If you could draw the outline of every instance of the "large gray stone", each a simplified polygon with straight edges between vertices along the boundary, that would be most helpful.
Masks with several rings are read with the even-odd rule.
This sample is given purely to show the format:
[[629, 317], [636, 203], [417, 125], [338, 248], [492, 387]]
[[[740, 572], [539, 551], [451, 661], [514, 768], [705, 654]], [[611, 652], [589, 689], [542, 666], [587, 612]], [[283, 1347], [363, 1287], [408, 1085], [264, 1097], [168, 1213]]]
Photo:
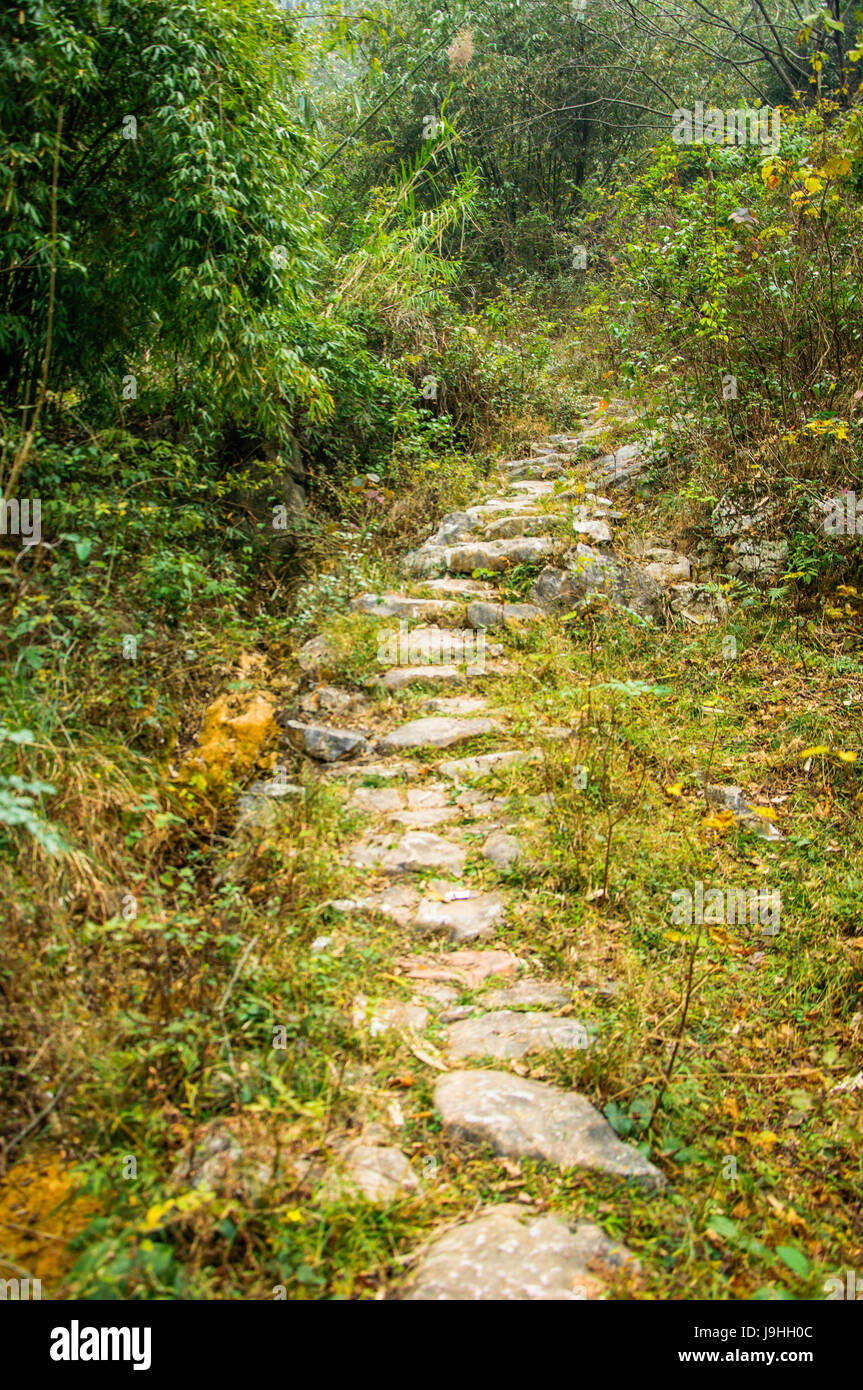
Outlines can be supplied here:
[[786, 540], [773, 541], [761, 538], [743, 538], [732, 543], [731, 549], [741, 570], [746, 573], [762, 578], [774, 577], [786, 569], [788, 558], [788, 544]]
[[551, 610], [570, 609], [586, 602], [599, 595], [606, 596], [613, 605], [625, 608], [643, 617], [659, 623], [663, 616], [663, 595], [660, 587], [639, 565], [623, 563], [612, 557], [603, 555], [588, 546], [579, 544], [567, 558], [567, 569], [547, 568], [539, 575], [531, 593], [531, 600], [541, 607]]
[[603, 1297], [607, 1278], [638, 1273], [639, 1265], [627, 1248], [610, 1240], [600, 1228], [587, 1221], [571, 1227], [554, 1214], [535, 1215], [512, 1203], [488, 1209], [470, 1221], [454, 1226], [431, 1242], [402, 1297], [405, 1301], [572, 1301], [593, 1300]]
[[404, 575], [417, 578], [430, 578], [443, 575], [446, 570], [446, 547], [427, 544], [405, 554], [400, 562], [399, 568]]
[[688, 582], [691, 577], [691, 564], [688, 557], [668, 548], [658, 547], [648, 547], [640, 557], [644, 565], [645, 572], [662, 585], [668, 585]]
[[507, 987], [490, 991], [481, 996], [481, 1004], [500, 1009], [508, 1009], [541, 1005], [547, 1007], [560, 1007], [570, 1002], [570, 992], [566, 987], [546, 982], [526, 979]]
[[534, 515], [523, 512], [521, 516], [507, 516], [487, 524], [484, 530], [485, 538], [492, 541], [534, 536], [553, 531], [559, 523], [559, 518], [555, 516]]
[[595, 466], [599, 471], [603, 486], [608, 488], [629, 486], [643, 471], [647, 464], [645, 443], [639, 441], [623, 446], [612, 453], [597, 459]]
[[415, 927], [423, 934], [445, 934], [452, 942], [461, 942], [474, 939], [486, 939], [494, 935], [494, 925], [502, 918], [505, 908], [505, 899], [498, 893], [473, 893], [469, 896], [448, 901], [427, 900], [421, 903], [414, 921]]
[[395, 874], [433, 870], [458, 877], [462, 876], [467, 850], [428, 831], [411, 831], [395, 844], [391, 836], [380, 836], [356, 846], [349, 860], [356, 868], [375, 868], [385, 873]]
[[425, 683], [435, 685], [463, 685], [469, 677], [467, 670], [452, 664], [438, 665], [394, 666], [381, 677], [381, 683], [388, 691], [398, 691], [417, 683]]
[[352, 899], [332, 900], [329, 905], [335, 909], [347, 913], [365, 911], [378, 914], [396, 922], [400, 926], [406, 926], [412, 919], [415, 914], [419, 899], [419, 895], [416, 889], [407, 884], [394, 884], [390, 888]]
[[452, 573], [470, 573], [478, 568], [493, 571], [502, 571], [519, 564], [533, 564], [554, 553], [556, 545], [548, 539], [526, 537], [500, 541], [482, 542], [449, 548], [446, 552], [446, 568]]
[[500, 869], [505, 870], [509, 868], [518, 860], [520, 853], [520, 846], [517, 838], [503, 831], [494, 831], [485, 841], [482, 851], [483, 857], [487, 859]]
[[364, 593], [351, 600], [351, 610], [383, 618], [397, 618], [437, 620], [443, 616], [460, 613], [462, 605], [454, 600], [414, 598], [410, 596], [390, 593], [378, 595], [370, 593]]
[[561, 1168], [580, 1167], [631, 1179], [653, 1188], [665, 1185], [665, 1178], [639, 1151], [621, 1142], [599, 1112], [582, 1096], [546, 1084], [530, 1081], [497, 1071], [472, 1070], [451, 1072], [440, 1078], [435, 1089], [435, 1104], [442, 1117], [444, 1130], [453, 1137], [488, 1145], [497, 1153], [516, 1158], [543, 1159]]
[[427, 540], [426, 545], [433, 546], [448, 546], [471, 534], [474, 524], [474, 520], [468, 512], [454, 512], [444, 516], [435, 533]]
[[307, 724], [294, 720], [287, 720], [284, 725], [289, 739], [293, 746], [319, 761], [330, 763], [367, 748], [366, 735], [356, 731], [326, 728], [322, 726]]
[[448, 594], [454, 599], [470, 599], [474, 597], [485, 597], [494, 592], [488, 582], [453, 576], [447, 576], [430, 580], [420, 587], [433, 590], [435, 593]]
[[540, 750], [525, 752], [521, 750], [504, 750], [496, 752], [442, 762], [436, 769], [440, 774], [454, 781], [459, 781], [474, 777], [482, 777], [492, 772], [529, 761], [539, 761], [543, 757]]
[[383, 1203], [390, 1202], [418, 1189], [419, 1181], [407, 1158], [395, 1147], [357, 1143], [348, 1150], [344, 1162], [344, 1172], [348, 1186], [355, 1186], [366, 1200], [373, 1203]]
[[573, 1019], [549, 1014], [512, 1012], [504, 1010], [486, 1014], [480, 1017], [466, 1019], [451, 1026], [447, 1033], [447, 1056], [450, 1061], [489, 1056], [499, 1060], [507, 1060], [542, 1051], [585, 1049], [589, 1041], [584, 1025]]
[[668, 596], [671, 611], [693, 626], [698, 626], [715, 624], [726, 617], [728, 613], [728, 603], [717, 586], [692, 583], [670, 585]]
[[495, 604], [476, 600], [467, 607], [467, 621], [470, 628], [483, 629], [495, 627], [505, 627], [511, 623], [526, 623], [541, 617], [541, 610], [534, 605], [517, 603], [513, 604]]
[[606, 521], [599, 519], [575, 519], [572, 527], [574, 534], [584, 537], [595, 544], [606, 544], [612, 541], [612, 532]]
[[427, 747], [445, 748], [495, 731], [497, 726], [488, 718], [460, 719], [432, 716], [411, 721], [385, 736], [378, 745], [380, 751], [400, 750]]
[[487, 658], [502, 655], [503, 647], [497, 643], [487, 643], [471, 629], [443, 628], [437, 625], [422, 625], [408, 631], [406, 621], [397, 632], [384, 630], [380, 635], [377, 660], [384, 666], [397, 665], [404, 667], [420, 665], [479, 664]]
[[520, 965], [518, 958], [508, 951], [492, 949], [445, 952], [437, 956], [421, 955], [400, 958], [396, 963], [401, 972], [413, 980], [429, 982], [454, 982], [466, 988], [474, 988], [484, 980], [496, 976], [507, 978], [514, 976]]

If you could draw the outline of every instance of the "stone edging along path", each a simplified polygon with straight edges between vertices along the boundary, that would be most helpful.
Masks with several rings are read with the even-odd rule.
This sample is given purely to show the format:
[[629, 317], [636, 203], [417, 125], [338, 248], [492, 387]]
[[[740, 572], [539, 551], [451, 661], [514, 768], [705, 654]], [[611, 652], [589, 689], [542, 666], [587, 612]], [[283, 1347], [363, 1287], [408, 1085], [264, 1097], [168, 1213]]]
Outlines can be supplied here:
[[[486, 711], [495, 678], [514, 668], [501, 643], [488, 642], [473, 667], [470, 645], [447, 661], [446, 622], [466, 612], [468, 625], [482, 634], [570, 609], [597, 592], [644, 617], [663, 619], [668, 608], [693, 623], [718, 621], [724, 606], [720, 596], [692, 581], [689, 559], [659, 546], [643, 553], [638, 564], [619, 559], [612, 550], [614, 522], [622, 517], [611, 494], [631, 487], [646, 465], [646, 448], [636, 442], [591, 462], [577, 461], [607, 425], [607, 415], [573, 437], [558, 435], [531, 447], [531, 457], [499, 465], [500, 492], [485, 501], [445, 517], [429, 540], [403, 558], [404, 591], [355, 596], [353, 610], [420, 625], [408, 633], [408, 656], [382, 671], [381, 682], [391, 692], [421, 680], [446, 690], [482, 678], [482, 693], [447, 695], [428, 701], [434, 712], [392, 730], [376, 743], [357, 730], [293, 719], [286, 730], [294, 746], [347, 784], [372, 775], [379, 785], [354, 789], [351, 804], [377, 820], [372, 830], [349, 848], [345, 863], [375, 877], [373, 890], [332, 904], [345, 912], [374, 912], [414, 930], [420, 943], [397, 967], [416, 988], [414, 1004], [355, 1001], [354, 1024], [373, 1033], [404, 1028], [420, 1043], [432, 1007], [446, 1026], [444, 1052], [425, 1044], [424, 1054], [439, 1071], [433, 1099], [445, 1135], [512, 1160], [542, 1160], [561, 1169], [590, 1169], [654, 1190], [665, 1186], [665, 1176], [637, 1149], [621, 1141], [591, 1102], [576, 1093], [514, 1074], [507, 1066], [532, 1053], [586, 1047], [588, 1034], [579, 1020], [554, 1011], [569, 1003], [570, 992], [560, 981], [516, 978], [522, 962], [493, 943], [511, 905], [511, 892], [470, 890], [462, 884], [468, 850], [446, 827], [454, 819], [484, 837], [480, 855], [503, 871], [517, 861], [521, 848], [504, 801], [481, 786], [487, 773], [543, 754], [506, 742], [490, 753], [462, 758], [458, 744], [500, 731]], [[638, 1271], [634, 1255], [589, 1221], [576, 1224], [506, 1203], [489, 1207], [444, 1231], [418, 1252], [411, 1274], [394, 1296], [409, 1299], [601, 1299], [608, 1277]], [[344, 1162], [347, 1176], [369, 1200], [391, 1200], [419, 1183], [404, 1154], [384, 1141], [355, 1144]], [[526, 603], [502, 603], [491, 582], [469, 578], [477, 570], [494, 574], [522, 562], [546, 562]], [[491, 976], [504, 982], [466, 1008], [447, 1008], [458, 996], [453, 984], [471, 989]], [[298, 653], [301, 666], [313, 678], [327, 652], [324, 638], [314, 638]], [[317, 701], [318, 709], [347, 708], [346, 692], [331, 691]], [[421, 769], [409, 754], [440, 749], [441, 761]], [[451, 948], [439, 954], [420, 949], [423, 937], [443, 938]], [[561, 541], [560, 515], [576, 534]]]

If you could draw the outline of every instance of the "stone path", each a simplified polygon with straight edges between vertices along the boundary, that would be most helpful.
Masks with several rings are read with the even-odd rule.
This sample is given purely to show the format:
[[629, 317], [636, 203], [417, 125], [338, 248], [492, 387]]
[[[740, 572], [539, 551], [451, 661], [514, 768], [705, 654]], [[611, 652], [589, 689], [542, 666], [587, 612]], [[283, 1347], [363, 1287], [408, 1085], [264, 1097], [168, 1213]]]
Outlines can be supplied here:
[[[544, 756], [540, 729], [527, 747], [506, 735], [505, 720], [494, 708], [494, 680], [514, 667], [500, 642], [464, 648], [463, 659], [448, 659], [454, 625], [501, 635], [600, 596], [659, 623], [672, 610], [695, 622], [714, 622], [721, 615], [712, 593], [693, 580], [690, 560], [656, 543], [636, 558], [614, 554], [612, 526], [622, 517], [615, 497], [635, 488], [648, 472], [645, 445], [634, 443], [592, 460], [604, 422], [596, 417], [579, 435], [557, 435], [531, 446], [530, 457], [500, 464], [497, 495], [443, 519], [426, 542], [403, 559], [404, 591], [356, 595], [353, 609], [408, 626], [408, 641], [376, 682], [391, 692], [421, 684], [449, 688], [472, 682], [472, 693], [427, 699], [426, 714], [378, 737], [363, 727], [329, 727], [320, 711], [350, 707], [337, 691], [317, 701], [315, 723], [290, 722], [287, 732], [295, 747], [323, 767], [369, 824], [344, 857], [367, 881], [356, 896], [332, 904], [346, 914], [371, 913], [410, 929], [417, 945], [394, 966], [415, 989], [414, 1001], [355, 999], [352, 1021], [372, 1037], [394, 1027], [417, 1038], [418, 1056], [439, 1072], [433, 1099], [446, 1138], [469, 1149], [571, 1169], [597, 1170], [650, 1193], [664, 1186], [664, 1176], [639, 1150], [621, 1141], [585, 1096], [518, 1075], [521, 1056], [591, 1048], [591, 1036], [571, 1011], [569, 991], [561, 981], [532, 979], [515, 956], [494, 943], [517, 897], [518, 885], [508, 880], [520, 862], [519, 816], [483, 783], [491, 775]], [[408, 1276], [392, 1296], [410, 1299], [594, 1299], [605, 1295], [609, 1280], [638, 1277], [634, 1256], [591, 1223], [576, 1224], [514, 1204], [489, 1207], [450, 1227], [416, 1252]], [[340, 1171], [369, 1200], [392, 1200], [419, 1182], [404, 1155], [384, 1137], [354, 1146]], [[517, 563], [543, 563], [527, 603], [502, 602], [493, 577]], [[326, 643], [316, 637], [300, 651], [300, 666], [313, 677], [326, 665]], [[465, 869], [481, 862], [500, 879], [498, 887], [467, 887]], [[433, 1016], [444, 1026], [442, 1051], [421, 1037]], [[499, 984], [456, 1008], [453, 1001], [493, 978]], [[352, 780], [370, 775], [388, 784], [351, 789]], [[531, 814], [542, 814], [550, 798], [537, 798]], [[437, 754], [467, 744], [458, 757]], [[568, 730], [547, 730], [547, 737], [568, 737]]]

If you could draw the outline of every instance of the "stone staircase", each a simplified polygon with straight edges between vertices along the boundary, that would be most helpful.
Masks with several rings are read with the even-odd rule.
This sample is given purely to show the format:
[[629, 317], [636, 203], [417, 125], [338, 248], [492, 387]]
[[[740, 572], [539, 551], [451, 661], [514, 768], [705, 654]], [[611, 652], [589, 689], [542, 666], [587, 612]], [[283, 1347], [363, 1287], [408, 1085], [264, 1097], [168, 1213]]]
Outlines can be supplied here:
[[[379, 685], [392, 693], [420, 682], [460, 692], [426, 700], [427, 713], [377, 738], [362, 730], [292, 720], [287, 733], [296, 747], [321, 764], [371, 825], [346, 852], [345, 864], [366, 880], [356, 896], [330, 904], [348, 917], [369, 912], [409, 929], [416, 948], [395, 963], [398, 974], [413, 990], [412, 1001], [356, 1001], [354, 1023], [374, 1036], [393, 1028], [406, 1031], [418, 1044], [413, 1052], [439, 1073], [433, 1099], [445, 1137], [512, 1161], [541, 1160], [562, 1170], [594, 1170], [654, 1192], [665, 1184], [664, 1176], [638, 1149], [621, 1141], [595, 1107], [580, 1094], [518, 1075], [520, 1059], [532, 1054], [589, 1048], [590, 1033], [571, 1013], [570, 991], [561, 980], [536, 978], [495, 941], [518, 892], [507, 884], [465, 887], [465, 867], [477, 862], [485, 875], [505, 875], [522, 855], [518, 816], [486, 780], [528, 760], [540, 761], [551, 740], [568, 738], [569, 730], [537, 728], [529, 744], [500, 736], [502, 724], [493, 707], [495, 685], [518, 661], [504, 646], [511, 628], [542, 621], [546, 613], [602, 596], [656, 622], [664, 621], [680, 586], [690, 585], [683, 606], [699, 608], [686, 559], [671, 552], [643, 566], [614, 555], [612, 527], [623, 514], [609, 492], [626, 493], [646, 468], [645, 446], [635, 443], [592, 461], [584, 457], [606, 425], [598, 415], [577, 436], [556, 435], [531, 447], [530, 457], [500, 464], [497, 491], [485, 501], [445, 517], [427, 541], [403, 559], [404, 592], [357, 595], [353, 610], [408, 625], [409, 650], [380, 672]], [[592, 1299], [604, 1297], [609, 1281], [635, 1277], [639, 1264], [630, 1251], [590, 1222], [576, 1224], [511, 1203], [486, 1208], [447, 1228], [414, 1254], [409, 1274], [391, 1296], [412, 1299]], [[344, 1172], [371, 1201], [393, 1200], [419, 1180], [391, 1135], [361, 1141], [361, 1162], [345, 1157]], [[495, 631], [504, 643], [488, 643], [481, 662], [434, 661], [459, 624], [474, 632]], [[517, 564], [544, 564], [526, 603], [505, 602], [493, 577]], [[316, 637], [300, 651], [300, 663], [312, 681], [326, 669], [326, 644]], [[317, 709], [338, 708], [340, 693], [317, 684]], [[433, 1015], [444, 1031], [441, 1051], [422, 1037]], [[459, 757], [458, 746], [479, 739], [495, 742], [489, 751]], [[551, 798], [539, 796], [530, 803], [530, 816], [543, 816]], [[702, 621], [717, 617], [702, 595]], [[472, 1003], [454, 1006], [466, 991]], [[360, 779], [378, 784], [351, 788]]]

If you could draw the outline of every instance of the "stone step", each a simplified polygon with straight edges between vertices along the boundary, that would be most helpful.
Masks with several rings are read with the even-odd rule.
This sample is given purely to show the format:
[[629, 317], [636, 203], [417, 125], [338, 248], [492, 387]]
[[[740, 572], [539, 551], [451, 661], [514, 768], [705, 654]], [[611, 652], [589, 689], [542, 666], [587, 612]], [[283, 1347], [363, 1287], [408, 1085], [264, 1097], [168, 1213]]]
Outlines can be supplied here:
[[462, 876], [467, 855], [466, 849], [429, 831], [410, 831], [398, 840], [392, 834], [374, 836], [354, 846], [345, 861], [355, 868], [370, 869], [393, 875], [432, 870], [458, 877]]
[[411, 721], [388, 734], [378, 744], [379, 751], [392, 751], [428, 747], [443, 748], [497, 731], [499, 726], [487, 718], [457, 719], [438, 716], [432, 716]]
[[524, 513], [520, 516], [502, 518], [485, 526], [483, 530], [484, 538], [491, 541], [523, 538], [553, 532], [559, 527], [561, 518], [557, 514], [549, 515]]
[[585, 538], [595, 544], [609, 544], [612, 540], [612, 531], [605, 520], [577, 520], [572, 523], [572, 529], [574, 534]]
[[511, 1009], [540, 1005], [547, 1007], [560, 1007], [570, 1003], [571, 993], [565, 986], [543, 981], [524, 979], [513, 985], [486, 992], [481, 996], [481, 1004], [492, 1008]]
[[486, 596], [494, 592], [489, 581], [481, 581], [449, 576], [428, 580], [420, 587], [433, 590], [437, 593], [450, 594], [454, 600], [459, 598], [468, 599]]
[[441, 1077], [435, 1088], [434, 1102], [442, 1118], [444, 1132], [452, 1138], [488, 1145], [495, 1152], [509, 1157], [544, 1160], [561, 1168], [584, 1168], [634, 1180], [651, 1190], [665, 1186], [665, 1176], [636, 1149], [623, 1143], [600, 1113], [581, 1095], [498, 1071], [471, 1070], [451, 1072]]
[[506, 900], [500, 893], [473, 893], [463, 896], [450, 893], [445, 896], [447, 900], [426, 899], [420, 905], [413, 924], [421, 933], [429, 935], [444, 935], [452, 942], [461, 942], [476, 939], [486, 939], [494, 936], [495, 926], [504, 915]]
[[511, 489], [526, 498], [537, 499], [554, 495], [556, 484], [554, 480], [527, 480], [525, 481], [515, 481], [511, 483]]
[[414, 684], [450, 685], [460, 686], [471, 680], [510, 674], [516, 669], [512, 661], [490, 660], [477, 665], [457, 666], [453, 664], [441, 665], [396, 666], [391, 668], [381, 677], [374, 681], [393, 693]]
[[491, 1057], [497, 1060], [511, 1060], [537, 1052], [557, 1050], [568, 1051], [587, 1048], [589, 1040], [585, 1026], [576, 1020], [547, 1013], [524, 1013], [502, 1010], [474, 1017], [452, 1024], [447, 1030], [446, 1058], [451, 1063], [473, 1058]]
[[332, 728], [304, 723], [296, 720], [286, 720], [284, 726], [288, 739], [293, 747], [318, 761], [330, 763], [368, 749], [370, 745], [365, 734], [357, 731]]
[[378, 594], [364, 593], [351, 599], [351, 610], [383, 618], [395, 618], [416, 619], [421, 618], [438, 620], [443, 616], [460, 614], [463, 605], [453, 600], [414, 598], [408, 595], [393, 593]]
[[626, 1247], [613, 1241], [594, 1223], [567, 1224], [561, 1217], [546, 1213], [538, 1215], [514, 1203], [496, 1205], [441, 1233], [425, 1250], [404, 1291], [394, 1296], [406, 1301], [588, 1301], [603, 1298], [609, 1279], [634, 1279], [640, 1271], [637, 1260]]
[[461, 545], [448, 548], [445, 555], [446, 568], [452, 573], [470, 573], [478, 568], [501, 572], [519, 564], [532, 564], [552, 555], [560, 547], [550, 540], [541, 538], [516, 538], [514, 539]]
[[530, 761], [540, 761], [542, 756], [541, 750], [535, 749], [528, 752], [517, 749], [512, 750], [502, 750], [485, 754], [446, 761], [437, 766], [437, 772], [455, 782], [485, 776], [492, 772]]
[[485, 980], [498, 977], [512, 978], [520, 967], [520, 961], [512, 952], [498, 949], [447, 951], [438, 955], [415, 955], [399, 958], [396, 962], [397, 969], [409, 979], [423, 982], [444, 983], [452, 982], [467, 988], [474, 988]]
[[531, 604], [494, 604], [482, 601], [474, 601], [467, 608], [466, 619], [469, 626], [475, 629], [484, 629], [496, 627], [506, 627], [509, 623], [519, 624], [534, 621], [543, 617], [542, 610]]
[[385, 629], [380, 635], [377, 658], [381, 667], [399, 666], [480, 664], [484, 659], [503, 656], [504, 648], [499, 644], [486, 642], [476, 637], [473, 630], [445, 628], [436, 625], [422, 626], [409, 629], [405, 620], [401, 620], [399, 630], [388, 633]]

